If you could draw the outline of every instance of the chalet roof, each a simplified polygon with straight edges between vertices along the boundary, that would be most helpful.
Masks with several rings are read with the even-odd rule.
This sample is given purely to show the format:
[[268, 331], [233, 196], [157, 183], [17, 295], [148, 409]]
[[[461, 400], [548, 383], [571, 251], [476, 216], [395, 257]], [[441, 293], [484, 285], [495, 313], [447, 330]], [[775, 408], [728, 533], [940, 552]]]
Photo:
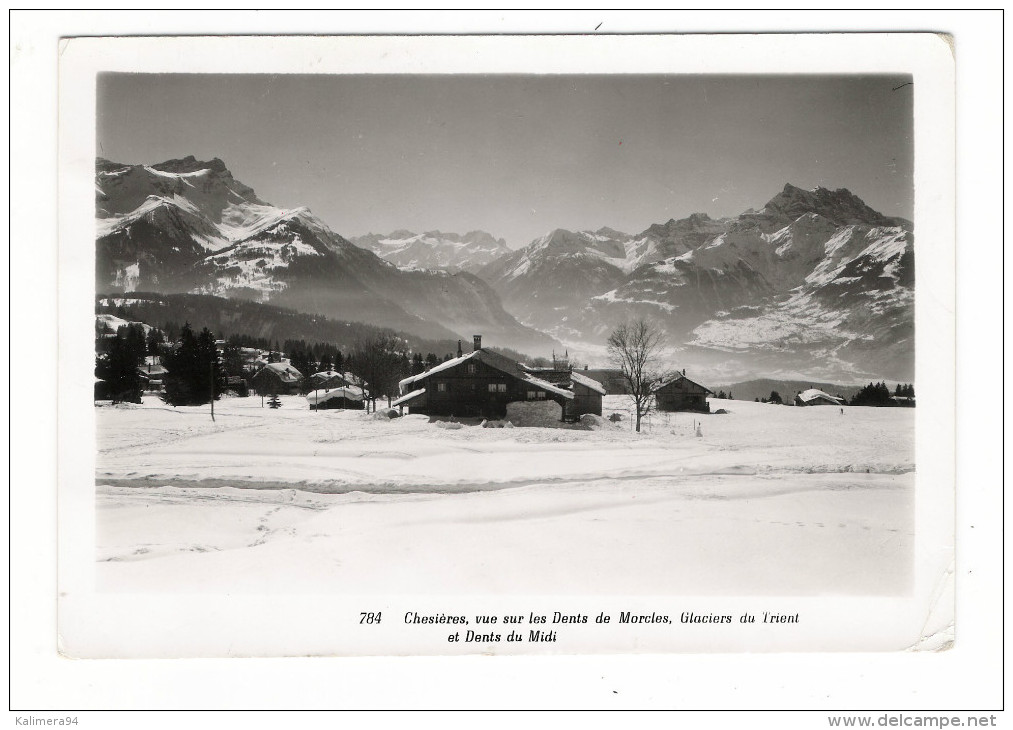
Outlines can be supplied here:
[[420, 388], [404, 395], [390, 403], [392, 407], [404, 404], [420, 396], [426, 392], [426, 388]]
[[276, 376], [283, 383], [294, 383], [299, 382], [302, 378], [302, 374], [287, 362], [281, 362], [277, 363], [267, 363], [256, 375], [260, 375], [266, 371], [270, 374]]
[[306, 395], [306, 399], [309, 404], [314, 405], [336, 398], [343, 398], [347, 400], [358, 401], [363, 401], [363, 391], [359, 388], [355, 386], [347, 386], [325, 390], [315, 390]]
[[399, 383], [399, 388], [403, 393], [408, 386], [420, 383], [433, 374], [449, 370], [474, 359], [506, 374], [568, 399], [574, 398], [572, 392], [539, 378], [524, 370], [520, 364], [503, 355], [489, 350], [481, 349], [444, 362], [423, 373], [403, 379]]
[[702, 385], [691, 380], [685, 376], [680, 374], [676, 377], [664, 381], [653, 388], [651, 392], [656, 392], [661, 389], [668, 386], [681, 381], [697, 386], [707, 393], [714, 394], [714, 392]]
[[309, 381], [312, 385], [317, 386], [332, 382], [336, 380], [340, 380], [342, 384], [351, 384], [351, 382], [341, 373], [331, 370], [314, 373], [309, 377]]
[[560, 395], [568, 399], [574, 399], [574, 394], [572, 391], [565, 389], [541, 379], [535, 377], [529, 373], [522, 372], [515, 375], [521, 380], [530, 383], [550, 392]]
[[478, 355], [480, 351], [475, 351], [466, 355], [448, 360], [435, 366], [431, 369], [417, 375], [407, 377], [399, 381], [399, 389], [403, 392], [406, 386], [423, 380], [433, 374], [453, 368]]
[[577, 372], [571, 373], [571, 378], [574, 383], [577, 383], [589, 388], [603, 395], [606, 395], [606, 389], [600, 382]]
[[344, 377], [343, 374], [333, 370], [329, 370], [327, 371], [322, 371], [312, 374], [311, 377], [316, 378], [326, 379], [330, 379], [334, 377]]
[[839, 404], [843, 404], [843, 399], [832, 396], [818, 389], [809, 389], [799, 393], [796, 397], [800, 400], [807, 403], [820, 398], [824, 398]]

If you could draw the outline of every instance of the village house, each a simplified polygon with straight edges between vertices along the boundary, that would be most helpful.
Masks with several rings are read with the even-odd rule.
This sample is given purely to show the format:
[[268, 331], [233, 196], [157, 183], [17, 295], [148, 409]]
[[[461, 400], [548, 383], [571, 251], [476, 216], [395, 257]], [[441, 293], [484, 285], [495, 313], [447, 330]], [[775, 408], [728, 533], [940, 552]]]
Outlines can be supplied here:
[[575, 419], [584, 412], [601, 413], [601, 396], [605, 390], [600, 385], [586, 378], [580, 385], [580, 401], [572, 387], [570, 370], [530, 368], [498, 353], [482, 348], [481, 336], [475, 335], [473, 352], [464, 355], [460, 350], [457, 357], [435, 366], [426, 372], [403, 379], [399, 384], [401, 395], [391, 406], [409, 407], [411, 412], [435, 416], [504, 418], [508, 402], [534, 402], [550, 400], [560, 404], [560, 419]]
[[364, 394], [361, 388], [351, 385], [347, 385], [326, 389], [315, 389], [305, 396], [311, 410], [342, 409], [349, 409], [362, 410], [364, 406]]
[[252, 384], [257, 393], [262, 395], [275, 394], [299, 394], [304, 376], [288, 362], [267, 363], [252, 377]]
[[904, 396], [891, 396], [891, 401], [894, 405], [902, 407], [915, 407], [916, 403], [914, 397]]
[[564, 420], [576, 419], [585, 414], [602, 415], [602, 399], [606, 392], [606, 388], [599, 382], [578, 372], [571, 372], [570, 376], [571, 388], [574, 394], [573, 401], [564, 406]]
[[822, 405], [839, 406], [843, 406], [845, 403], [843, 399], [835, 396], [832, 396], [818, 389], [809, 389], [800, 392], [795, 396], [794, 403], [797, 406], [817, 406]]
[[162, 365], [158, 356], [147, 356], [145, 359], [145, 364], [138, 367], [137, 371], [141, 381], [143, 390], [149, 392], [162, 392], [164, 385], [164, 380], [168, 370]]
[[348, 380], [344, 374], [331, 370], [315, 373], [307, 378], [306, 385], [310, 391], [323, 390], [328, 390], [347, 386], [353, 384]]
[[606, 388], [598, 381], [572, 370], [567, 359], [559, 360], [553, 357], [553, 367], [531, 367], [520, 363], [521, 369], [539, 379], [571, 391], [574, 396], [572, 400], [565, 401], [562, 405], [562, 421], [574, 421], [584, 414], [602, 415], [602, 398], [606, 393]]
[[653, 391], [656, 401], [656, 406], [659, 411], [675, 412], [680, 411], [691, 411], [709, 413], [710, 407], [707, 398], [707, 394], [714, 395], [713, 391], [687, 378], [684, 371], [673, 379], [668, 380], [655, 387]]

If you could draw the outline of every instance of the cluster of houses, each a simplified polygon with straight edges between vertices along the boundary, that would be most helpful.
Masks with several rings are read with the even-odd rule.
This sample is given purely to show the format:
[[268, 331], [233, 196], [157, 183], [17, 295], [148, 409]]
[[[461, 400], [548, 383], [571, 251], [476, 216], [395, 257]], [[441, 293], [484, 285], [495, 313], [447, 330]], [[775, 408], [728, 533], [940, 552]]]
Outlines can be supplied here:
[[[584, 414], [602, 415], [602, 398], [607, 394], [622, 393], [626, 390], [617, 371], [594, 371], [595, 375], [607, 373], [608, 377], [593, 377], [590, 370], [574, 370], [567, 361], [554, 360], [551, 367], [532, 367], [482, 347], [482, 337], [476, 334], [471, 353], [464, 354], [459, 343], [457, 356], [422, 373], [405, 378], [399, 382], [400, 397], [392, 402], [392, 406], [431, 416], [502, 418], [506, 416], [507, 403], [552, 401], [560, 405], [562, 421], [574, 421]], [[706, 397], [712, 391], [686, 378], [684, 373], [660, 385], [655, 391], [659, 409], [710, 412]]]
[[[475, 335], [472, 352], [464, 353], [459, 341], [457, 356], [400, 381], [399, 394], [390, 404], [401, 411], [436, 416], [504, 418], [508, 402], [556, 402], [560, 408], [560, 421], [574, 421], [586, 414], [602, 416], [603, 396], [630, 392], [619, 370], [591, 369], [574, 370], [567, 359], [553, 359], [551, 366], [536, 367], [521, 363], [482, 346], [482, 336]], [[229, 375], [226, 388], [245, 396], [251, 391], [261, 395], [303, 395], [310, 409], [363, 409], [365, 400], [364, 383], [351, 373], [329, 370], [306, 376], [278, 353], [248, 348], [240, 348], [246, 375]], [[714, 392], [687, 378], [684, 372], [656, 387], [654, 392], [658, 410], [710, 412], [707, 396]], [[145, 392], [154, 393], [162, 392], [167, 371], [158, 355], [148, 355], [138, 370]], [[225, 341], [217, 341], [218, 348], [224, 348]]]

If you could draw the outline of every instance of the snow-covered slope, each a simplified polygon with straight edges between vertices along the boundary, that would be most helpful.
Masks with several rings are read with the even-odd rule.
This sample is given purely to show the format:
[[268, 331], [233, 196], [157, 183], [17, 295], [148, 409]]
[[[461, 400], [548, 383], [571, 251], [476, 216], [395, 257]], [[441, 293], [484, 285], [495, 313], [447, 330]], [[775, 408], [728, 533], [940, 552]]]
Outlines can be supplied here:
[[401, 269], [441, 269], [453, 272], [461, 270], [473, 273], [492, 261], [510, 252], [504, 240], [495, 238], [485, 231], [472, 231], [463, 235], [438, 231], [431, 231], [419, 234], [404, 230], [398, 230], [386, 235], [372, 233], [350, 239], [353, 244], [371, 251]]
[[148, 291], [162, 293], [196, 293], [245, 298], [345, 320], [392, 327], [428, 338], [455, 339], [482, 333], [495, 345], [536, 352], [553, 347], [551, 337], [521, 325], [503, 309], [496, 294], [482, 281], [464, 272], [454, 276], [442, 271], [404, 271], [344, 239], [304, 207], [278, 208], [258, 199], [253, 190], [234, 179], [222, 161], [201, 162], [189, 157], [154, 165], [123, 165], [99, 159], [97, 167], [96, 281], [98, 292]]

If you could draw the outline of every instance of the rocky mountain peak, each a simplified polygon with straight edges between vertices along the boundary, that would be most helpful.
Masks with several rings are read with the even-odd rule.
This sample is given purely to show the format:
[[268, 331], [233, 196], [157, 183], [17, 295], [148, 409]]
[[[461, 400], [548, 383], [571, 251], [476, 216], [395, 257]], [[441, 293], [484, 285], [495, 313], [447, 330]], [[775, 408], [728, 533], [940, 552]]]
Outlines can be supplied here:
[[891, 226], [900, 225], [897, 219], [885, 216], [867, 205], [863, 200], [846, 188], [831, 190], [822, 186], [818, 186], [811, 190], [805, 190], [788, 183], [779, 194], [770, 199], [758, 215], [771, 217], [773, 225], [783, 225], [808, 213], [815, 213], [839, 225], [862, 224], [876, 226]]

